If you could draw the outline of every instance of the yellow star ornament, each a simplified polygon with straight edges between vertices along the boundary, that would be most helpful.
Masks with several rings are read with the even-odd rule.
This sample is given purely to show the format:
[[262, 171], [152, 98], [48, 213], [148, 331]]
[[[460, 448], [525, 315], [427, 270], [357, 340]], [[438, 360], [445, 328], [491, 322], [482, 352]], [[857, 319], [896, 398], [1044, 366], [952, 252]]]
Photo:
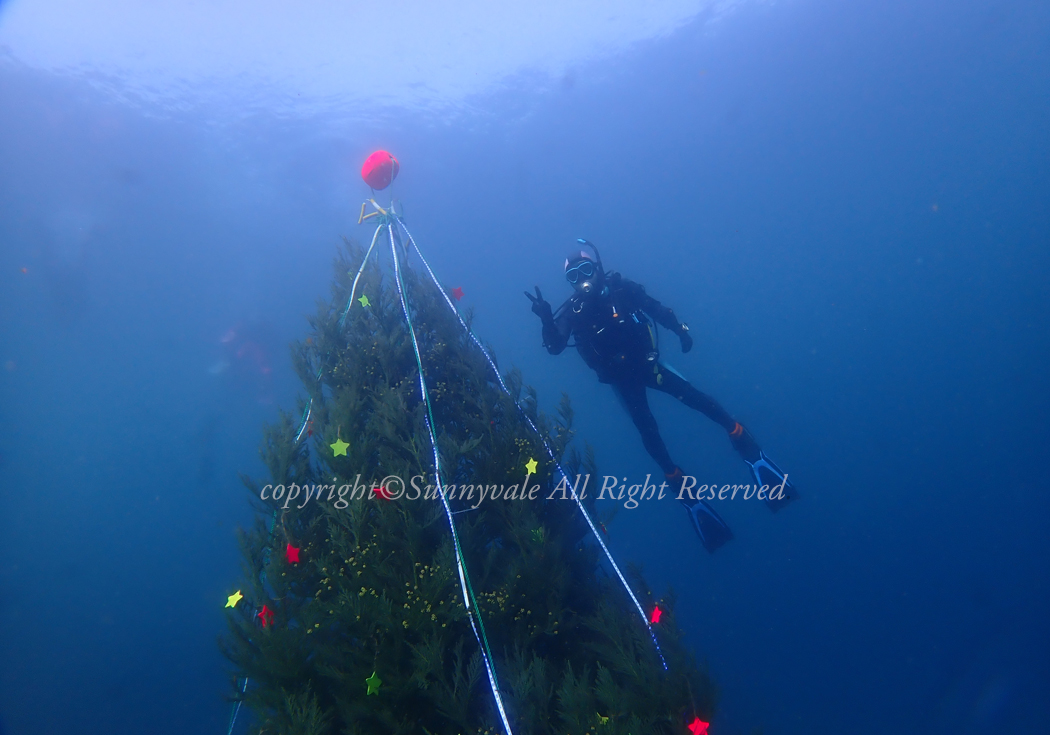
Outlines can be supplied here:
[[609, 722], [610, 718], [606, 716], [601, 716], [600, 713], [596, 713], [598, 717], [599, 723], [601, 725], [607, 725]]
[[235, 608], [238, 603], [243, 597], [240, 590], [237, 590], [233, 595], [228, 596], [228, 600], [225, 606], [227, 608]]
[[370, 301], [366, 295], [362, 295], [358, 300], [361, 303], [362, 307], [367, 307], [370, 305]]
[[530, 460], [525, 464], [526, 469], [529, 474], [535, 474], [537, 470], [538, 464], [534, 458], [530, 458]]
[[347, 449], [350, 445], [339, 438], [338, 437], [336, 442], [330, 445], [333, 451], [333, 456], [347, 456]]
[[365, 680], [367, 687], [366, 697], [368, 695], [374, 694], [378, 695], [380, 686], [381, 686], [382, 682], [377, 675], [375, 671], [371, 676]]

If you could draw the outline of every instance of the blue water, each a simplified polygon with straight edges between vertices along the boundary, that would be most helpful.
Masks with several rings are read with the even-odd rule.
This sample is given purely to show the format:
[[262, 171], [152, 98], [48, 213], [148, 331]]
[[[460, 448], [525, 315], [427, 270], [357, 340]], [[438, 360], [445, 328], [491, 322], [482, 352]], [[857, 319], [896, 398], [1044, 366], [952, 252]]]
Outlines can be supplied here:
[[[691, 325], [697, 346], [686, 356], [665, 332], [665, 359], [747, 425], [799, 485], [805, 498], [775, 516], [757, 503], [720, 503], [737, 539], [713, 555], [704, 553], [675, 502], [620, 511], [609, 531], [618, 558], [641, 563], [653, 588], [678, 591], [678, 616], [724, 693], [711, 733], [1044, 733], [1050, 730], [1050, 544], [1046, 536], [1050, 329], [1050, 7], [1040, 2], [833, 3], [815, 1], [746, 6], [716, 23], [707, 16], [598, 60], [581, 61], [550, 85], [518, 80], [445, 111], [391, 107], [338, 124], [320, 114], [227, 116], [213, 109], [158, 110], [116, 99], [89, 76], [45, 71], [0, 53], [0, 691], [0, 730], [10, 733], [225, 733], [229, 669], [215, 643], [225, 626], [222, 604], [242, 573], [234, 530], [252, 520], [238, 471], [261, 476], [260, 427], [300, 395], [285, 345], [304, 335], [317, 298], [326, 297], [340, 235], [366, 237], [355, 221], [365, 190], [355, 171], [371, 149], [388, 147], [403, 163], [395, 188], [414, 234], [446, 284], [463, 286], [477, 326], [504, 366], [518, 366], [549, 408], [565, 390], [573, 398], [580, 436], [594, 445], [603, 472], [640, 478], [658, 471], [614, 397], [572, 353], [547, 356], [522, 291], [538, 284], [555, 304], [568, 295], [560, 262], [576, 236], [597, 242], [607, 265], [638, 281]], [[675, 461], [716, 482], [748, 481], [722, 430], [664, 396], [653, 396], [654, 408]]]

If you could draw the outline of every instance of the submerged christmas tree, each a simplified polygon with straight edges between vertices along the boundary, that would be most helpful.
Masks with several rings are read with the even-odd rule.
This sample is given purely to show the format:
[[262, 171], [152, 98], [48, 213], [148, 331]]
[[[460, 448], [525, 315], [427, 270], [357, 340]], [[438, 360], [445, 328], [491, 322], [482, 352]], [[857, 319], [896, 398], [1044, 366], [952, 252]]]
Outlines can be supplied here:
[[[646, 615], [653, 615], [652, 633], [616, 574], [611, 574], [578, 504], [557, 488], [560, 476], [531, 420], [570, 476], [595, 469], [570, 449], [572, 412], [565, 397], [554, 420], [537, 412], [535, 396], [513, 371], [504, 377], [509, 396], [438, 286], [401, 265], [401, 284], [411, 320], [406, 320], [397, 284], [370, 258], [347, 312], [352, 279], [365, 257], [363, 249], [348, 243], [347, 254], [337, 260], [332, 302], [320, 304], [311, 336], [293, 348], [295, 366], [310, 397], [301, 421], [288, 414], [266, 429], [263, 454], [272, 478], [265, 484], [245, 480], [263, 510], [257, 527], [242, 538], [247, 565], [243, 604], [231, 597], [230, 629], [222, 644], [239, 677], [235, 696], [253, 711], [255, 732], [287, 735], [472, 734], [504, 731], [498, 700], [514, 733], [541, 735], [688, 733], [713, 714], [715, 689], [687, 652], [674, 619], [672, 599], [638, 595]], [[447, 505], [440, 499], [429, 427], [436, 435]], [[430, 406], [421, 399], [419, 365], [430, 395]], [[458, 554], [446, 512], [451, 513], [458, 533]], [[636, 576], [630, 586], [644, 592], [644, 582]]]

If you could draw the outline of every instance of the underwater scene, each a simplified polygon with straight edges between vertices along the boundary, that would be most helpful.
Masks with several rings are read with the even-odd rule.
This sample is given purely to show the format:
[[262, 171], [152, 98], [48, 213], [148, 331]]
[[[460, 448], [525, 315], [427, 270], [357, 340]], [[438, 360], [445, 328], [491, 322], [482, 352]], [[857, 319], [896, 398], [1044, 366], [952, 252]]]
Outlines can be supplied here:
[[1050, 733], [1050, 287], [1050, 5], [1041, 1], [611, 0], [164, 3], [141, 0], [0, 0], [0, 735], [965, 735]]

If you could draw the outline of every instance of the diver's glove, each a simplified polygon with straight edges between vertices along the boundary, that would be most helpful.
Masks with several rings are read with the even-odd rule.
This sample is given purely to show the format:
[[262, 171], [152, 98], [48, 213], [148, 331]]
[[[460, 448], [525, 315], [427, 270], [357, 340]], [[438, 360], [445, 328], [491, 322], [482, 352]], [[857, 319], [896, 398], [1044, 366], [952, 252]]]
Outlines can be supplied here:
[[553, 317], [552, 308], [548, 301], [544, 300], [538, 286], [535, 286], [535, 296], [526, 291], [525, 295], [532, 303], [531, 311], [539, 317], [544, 324], [553, 323]]
[[680, 339], [682, 352], [687, 353], [693, 348], [693, 340], [689, 333], [689, 328], [687, 324], [681, 323], [676, 331]]

